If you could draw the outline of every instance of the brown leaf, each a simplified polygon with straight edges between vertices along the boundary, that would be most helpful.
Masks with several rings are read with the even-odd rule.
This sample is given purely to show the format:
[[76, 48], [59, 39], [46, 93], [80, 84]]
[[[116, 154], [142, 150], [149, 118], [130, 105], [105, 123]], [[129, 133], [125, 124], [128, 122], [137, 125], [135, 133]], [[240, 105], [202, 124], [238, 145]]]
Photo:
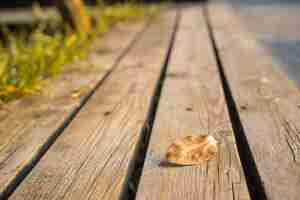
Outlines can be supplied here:
[[217, 152], [217, 142], [214, 138], [214, 137], [207, 135], [201, 136], [188, 136], [181, 139], [177, 141], [170, 145], [167, 151], [166, 157], [168, 162], [173, 164], [182, 165], [196, 165], [212, 159], [216, 156]]

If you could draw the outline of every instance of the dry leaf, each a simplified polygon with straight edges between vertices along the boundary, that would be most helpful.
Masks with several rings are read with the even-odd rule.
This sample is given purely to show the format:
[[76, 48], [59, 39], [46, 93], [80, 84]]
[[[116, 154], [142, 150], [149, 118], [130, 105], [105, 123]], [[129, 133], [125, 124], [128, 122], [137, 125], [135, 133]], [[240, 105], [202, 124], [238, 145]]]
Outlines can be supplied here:
[[214, 137], [207, 135], [201, 136], [188, 136], [181, 139], [177, 141], [170, 145], [167, 151], [166, 157], [168, 162], [173, 164], [182, 165], [195, 165], [200, 164], [206, 161], [210, 160], [216, 156], [217, 152], [217, 142], [214, 138]]

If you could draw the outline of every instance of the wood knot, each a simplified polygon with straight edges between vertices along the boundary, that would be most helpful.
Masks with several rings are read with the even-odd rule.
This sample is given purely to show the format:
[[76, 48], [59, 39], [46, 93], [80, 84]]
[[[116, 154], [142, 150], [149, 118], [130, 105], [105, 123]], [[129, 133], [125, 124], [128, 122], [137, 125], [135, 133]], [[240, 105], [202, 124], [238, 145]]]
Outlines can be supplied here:
[[106, 111], [105, 113], [104, 111], [104, 116], [107, 116], [111, 114], [111, 111]]
[[247, 110], [247, 106], [245, 105], [243, 105], [239, 107], [241, 108], [239, 109], [243, 110]]
[[190, 107], [188, 107], [187, 106], [186, 111], [192, 111], [194, 110]]

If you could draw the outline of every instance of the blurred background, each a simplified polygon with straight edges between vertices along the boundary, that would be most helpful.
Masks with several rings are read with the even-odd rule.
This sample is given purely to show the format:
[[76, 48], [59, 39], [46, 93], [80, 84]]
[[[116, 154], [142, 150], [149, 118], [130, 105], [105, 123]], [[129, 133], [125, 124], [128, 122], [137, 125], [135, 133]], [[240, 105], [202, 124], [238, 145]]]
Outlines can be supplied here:
[[[30, 7], [34, 2], [38, 2], [41, 6], [48, 6], [53, 5], [54, 0], [1, 0], [0, 3], [0, 7], [3, 8], [7, 8], [24, 7]], [[96, 2], [96, 0], [85, 0], [84, 2], [88, 3], [89, 4], [95, 4]]]
[[293, 79], [297, 84], [300, 89], [300, 0], [226, 0], [231, 3], [231, 4], [234, 9], [235, 13], [241, 21], [244, 28], [253, 34], [257, 41], [267, 49], [281, 65], [282, 69], [289, 75], [289, 78]]

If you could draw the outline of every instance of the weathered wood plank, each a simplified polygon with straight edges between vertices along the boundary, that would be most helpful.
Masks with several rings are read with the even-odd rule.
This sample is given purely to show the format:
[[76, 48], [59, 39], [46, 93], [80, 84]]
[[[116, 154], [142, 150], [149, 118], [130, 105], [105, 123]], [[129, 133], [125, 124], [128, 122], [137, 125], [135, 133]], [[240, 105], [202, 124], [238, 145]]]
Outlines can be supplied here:
[[162, 69], [175, 21], [175, 10], [165, 14], [148, 28], [140, 39], [118, 66], [95, 93], [66, 129], [33, 170], [12, 195], [10, 199], [119, 199], [121, 194], [130, 163], [143, 126], [146, 120], [152, 97]]
[[280, 68], [283, 64], [276, 58], [272, 56], [268, 50], [263, 48], [245, 28], [241, 22], [239, 17], [235, 14], [229, 4], [225, 2], [213, 2], [209, 7], [209, 15], [221, 61], [235, 101], [246, 137], [258, 170], [267, 198], [274, 200], [292, 200], [299, 199], [300, 176], [300, 134], [299, 136], [300, 122], [299, 118], [300, 114], [299, 106], [300, 100], [299, 91], [293, 82], [282, 72]]
[[[249, 199], [249, 196], [243, 172], [237, 151], [222, 87], [207, 28], [203, 15], [202, 7], [199, 4], [183, 9], [178, 31], [167, 72], [159, 104], [143, 171], [137, 195], [137, 200], [148, 199], [180, 200], [185, 199], [202, 200], [207, 199], [211, 200], [216, 199]], [[165, 154], [168, 147], [172, 142], [180, 138], [193, 134], [211, 134], [219, 141], [219, 152], [216, 159], [199, 166], [176, 167], [165, 164]]]
[[57, 135], [57, 131], [64, 123], [79, 105], [82, 99], [78, 98], [72, 98], [72, 91], [80, 89], [84, 89], [85, 95], [93, 88], [123, 55], [139, 33], [145, 28], [145, 21], [131, 25], [125, 24], [117, 26], [105, 36], [102, 38], [96, 39], [94, 49], [95, 53], [91, 54], [89, 58], [85, 61], [73, 63], [65, 67], [66, 70], [50, 81], [44, 89], [45, 95], [30, 96], [9, 104], [0, 108], [0, 198], [10, 191], [16, 183], [18, 178], [22, 173], [30, 168], [32, 164], [40, 154], [44, 145]]

